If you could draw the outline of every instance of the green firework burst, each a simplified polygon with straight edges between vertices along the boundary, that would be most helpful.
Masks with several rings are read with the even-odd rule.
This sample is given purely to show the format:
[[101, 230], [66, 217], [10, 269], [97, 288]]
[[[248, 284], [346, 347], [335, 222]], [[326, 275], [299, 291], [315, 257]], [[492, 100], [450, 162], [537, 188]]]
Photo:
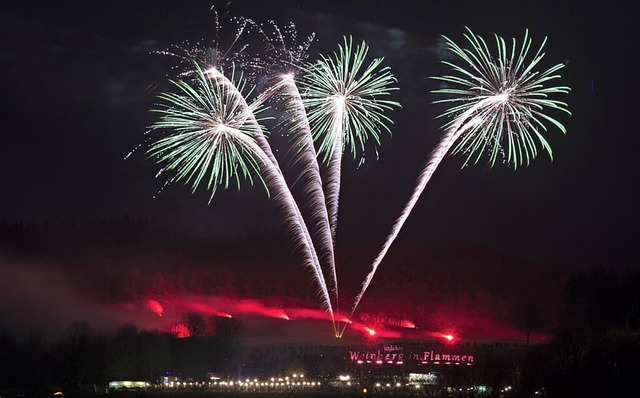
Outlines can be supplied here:
[[546, 37], [536, 52], [532, 51], [532, 42], [527, 30], [519, 48], [514, 38], [510, 49], [503, 38], [495, 35], [496, 51], [492, 53], [484, 39], [467, 28], [465, 36], [470, 48], [463, 48], [447, 37], [443, 36], [448, 48], [460, 59], [459, 63], [443, 61], [446, 65], [450, 66], [455, 74], [437, 77], [446, 87], [433, 91], [449, 97], [435, 102], [453, 105], [440, 116], [453, 118], [444, 126], [446, 130], [456, 123], [473, 121], [472, 125], [459, 139], [452, 152], [466, 155], [464, 165], [478, 163], [484, 156], [488, 156], [488, 163], [493, 166], [499, 158], [516, 168], [530, 163], [537, 155], [540, 148], [552, 155], [552, 149], [543, 134], [547, 132], [547, 125], [554, 125], [565, 134], [566, 130], [561, 122], [546, 113], [547, 109], [553, 109], [570, 114], [566, 103], [549, 97], [556, 94], [566, 94], [571, 90], [565, 86], [556, 86], [552, 83], [561, 77], [557, 72], [565, 65], [559, 64], [540, 72], [535, 69], [544, 57], [543, 49], [546, 42]]
[[[300, 82], [304, 104], [308, 111], [308, 121], [312, 128], [312, 132], [315, 141], [319, 142], [319, 152], [324, 162], [332, 158], [335, 150], [349, 150], [355, 158], [358, 151], [364, 151], [365, 143], [372, 140], [378, 147], [382, 131], [390, 132], [388, 126], [393, 121], [383, 113], [401, 105], [397, 102], [387, 99], [393, 90], [397, 90], [395, 78], [388, 67], [379, 68], [384, 58], [376, 58], [367, 65], [365, 62], [369, 48], [364, 41], [354, 49], [352, 39], [345, 37], [344, 43], [332, 57], [321, 56], [320, 60], [304, 68], [304, 72]], [[342, 148], [335, 149], [335, 142], [342, 142]]]
[[247, 107], [243, 96], [237, 94], [245, 90], [245, 84], [241, 77], [223, 81], [195, 64], [193, 80], [170, 80], [176, 92], [165, 92], [158, 95], [160, 102], [152, 111], [160, 114], [159, 120], [151, 126], [151, 131], [160, 130], [164, 135], [152, 143], [146, 153], [163, 166], [158, 174], [168, 171], [175, 172], [170, 181], [179, 180], [189, 185], [194, 192], [203, 185], [214, 195], [219, 185], [227, 189], [233, 181], [239, 190], [242, 181], [248, 180], [251, 184], [255, 177], [266, 187], [260, 173], [260, 158], [251, 145], [247, 145], [247, 139], [254, 141], [257, 136], [263, 134], [258, 125], [250, 121], [261, 110], [251, 106]]

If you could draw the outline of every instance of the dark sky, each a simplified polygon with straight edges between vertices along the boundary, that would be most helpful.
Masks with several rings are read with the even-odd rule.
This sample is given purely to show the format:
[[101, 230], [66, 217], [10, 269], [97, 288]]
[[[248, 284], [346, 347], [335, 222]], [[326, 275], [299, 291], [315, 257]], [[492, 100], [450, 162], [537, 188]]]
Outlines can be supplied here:
[[[566, 136], [551, 128], [547, 136], [555, 152], [553, 163], [544, 153], [529, 167], [515, 172], [501, 165], [491, 169], [481, 164], [461, 170], [461, 158], [449, 158], [439, 168], [398, 239], [396, 245], [439, 246], [455, 251], [465, 247], [484, 248], [533, 263], [592, 267], [637, 268], [639, 259], [636, 150], [640, 141], [635, 121], [637, 24], [629, 9], [615, 2], [561, 1], [316, 1], [232, 1], [228, 8], [230, 16], [245, 16], [258, 21], [295, 22], [301, 35], [318, 34], [312, 51], [333, 51], [346, 33], [367, 41], [375, 56], [384, 56], [397, 78], [400, 90], [396, 97], [404, 108], [393, 112], [393, 135], [384, 139], [378, 162], [368, 161], [358, 169], [357, 162], [345, 158], [337, 247], [353, 245], [380, 246], [411, 191], [416, 177], [439, 136], [441, 121], [433, 119], [443, 109], [433, 104], [435, 83], [427, 77], [442, 73], [440, 33], [460, 41], [465, 25], [490, 40], [492, 33], [521, 40], [527, 27], [536, 45], [547, 35], [545, 67], [566, 61], [562, 82], [573, 89], [566, 99], [573, 116], [556, 114], [569, 131]], [[171, 186], [154, 199], [163, 182], [154, 178], [157, 167], [139, 151], [126, 161], [123, 157], [144, 140], [144, 133], [153, 116], [148, 112], [153, 102], [152, 88], [169, 72], [172, 60], [151, 53], [174, 44], [211, 37], [210, 1], [89, 1], [75, 2], [9, 2], [0, 9], [0, 126], [2, 130], [0, 222], [85, 222], [125, 216], [138, 217], [203, 236], [241, 235], [257, 229], [280, 229], [274, 209], [259, 189], [220, 191], [208, 206], [206, 193], [191, 195], [186, 187]]]

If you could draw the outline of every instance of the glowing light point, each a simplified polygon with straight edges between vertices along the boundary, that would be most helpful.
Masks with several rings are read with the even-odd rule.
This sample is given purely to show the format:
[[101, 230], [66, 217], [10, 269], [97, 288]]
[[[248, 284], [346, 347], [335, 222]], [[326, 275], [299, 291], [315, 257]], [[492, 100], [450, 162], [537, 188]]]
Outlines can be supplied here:
[[446, 335], [441, 336], [445, 339], [451, 342], [452, 341], [454, 340], [454, 336], [451, 334], [444, 334]]
[[503, 91], [496, 95], [495, 94], [495, 99], [498, 103], [503, 104], [504, 104], [508, 103], [509, 99], [509, 93]]
[[215, 76], [219, 74], [218, 70], [214, 67], [210, 67], [204, 71], [204, 74], [211, 76]]

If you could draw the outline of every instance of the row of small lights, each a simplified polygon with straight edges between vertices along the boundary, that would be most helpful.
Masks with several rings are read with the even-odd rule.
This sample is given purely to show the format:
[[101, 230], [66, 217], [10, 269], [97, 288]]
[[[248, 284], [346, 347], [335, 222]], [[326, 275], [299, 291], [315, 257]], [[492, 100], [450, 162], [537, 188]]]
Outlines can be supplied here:
[[[378, 382], [373, 386], [377, 389], [397, 387], [396, 388], [409, 387], [413, 387], [416, 389], [421, 389], [421, 384], [415, 384], [409, 383], [404, 385], [398, 381], [394, 386], [390, 383], [383, 384]], [[338, 380], [345, 382], [346, 386], [352, 386], [350, 379], [351, 379], [349, 375], [341, 375]], [[367, 388], [363, 388], [363, 394], [368, 392]]]
[[306, 381], [302, 382], [292, 382], [288, 381], [284, 382], [276, 382], [236, 381], [224, 381], [220, 382], [165, 382], [164, 386], [169, 388], [180, 387], [198, 387], [215, 386], [234, 387], [234, 386], [241, 387], [250, 387], [254, 386], [267, 387], [296, 386], [309, 386], [313, 387], [322, 385], [320, 381], [316, 382], [315, 381], [309, 382]]
[[198, 382], [165, 382], [164, 385], [167, 388], [194, 387], [225, 387], [229, 388], [234, 387], [287, 387], [317, 387], [322, 385], [319, 381], [299, 381], [304, 379], [304, 375], [299, 375], [295, 374], [291, 380], [288, 376], [283, 378], [277, 378], [273, 377], [267, 381], [261, 381], [257, 379], [250, 379], [234, 381], [220, 381]]
[[[294, 381], [290, 381], [289, 377], [283, 378], [271, 378], [270, 381], [260, 381], [257, 379], [241, 381], [219, 381], [204, 383], [206, 382], [168, 382], [164, 384], [167, 388], [194, 387], [218, 386], [229, 387], [272, 387], [299, 386], [304, 386], [317, 387], [321, 386], [321, 382]], [[401, 388], [405, 386], [417, 389], [421, 389], [421, 384], [408, 384], [404, 385], [399, 382], [394, 385], [390, 383], [383, 384], [378, 382], [374, 385], [376, 389], [385, 388], [393, 388], [391, 387]], [[345, 382], [345, 386], [351, 386], [350, 376], [346, 375], [341, 375], [338, 380]], [[512, 390], [512, 386], [508, 386], [500, 390], [501, 393], [506, 393]], [[364, 388], [362, 392], [366, 393], [368, 389]], [[539, 396], [539, 390], [534, 393]], [[474, 388], [470, 387], [466, 390], [471, 390]], [[461, 387], [459, 390], [464, 391]]]
[[[164, 383], [165, 387], [171, 388], [190, 387], [211, 387], [215, 386], [230, 387], [280, 387], [303, 386], [318, 387], [322, 385], [320, 381], [301, 381], [292, 381], [287, 377], [283, 378], [271, 378], [270, 381], [260, 381], [257, 379], [241, 381], [227, 381], [203, 382], [170, 382]], [[398, 382], [394, 385], [387, 383], [383, 385], [382, 383], [376, 383], [374, 387], [379, 388], [403, 387], [403, 384]], [[339, 380], [345, 382], [345, 386], [351, 386], [350, 376], [339, 376]], [[413, 387], [417, 389], [421, 388], [421, 384], [406, 384], [407, 387]]]
[[508, 386], [500, 390], [501, 393], [505, 393], [510, 391], [511, 389], [512, 391], [512, 387], [510, 386]]
[[[169, 382], [164, 384], [166, 388], [207, 387], [211, 388], [216, 387], [230, 388], [273, 387], [295, 387], [299, 386], [306, 387], [320, 387], [322, 383], [314, 381], [299, 381], [293, 380], [288, 377], [282, 378], [272, 378], [267, 381], [260, 381], [257, 379], [241, 381], [227, 381], [193, 382]], [[382, 383], [378, 382], [374, 384], [374, 389], [397, 388], [403, 388], [407, 387], [417, 389], [421, 389], [422, 385], [418, 383], [411, 383], [403, 384], [399, 382], [394, 384], [390, 383]], [[346, 387], [352, 387], [351, 377], [348, 375], [340, 375], [338, 379], [343, 382]], [[501, 390], [502, 394], [510, 391], [513, 387], [509, 386]], [[362, 388], [363, 394], [368, 392], [368, 388]], [[466, 390], [473, 390], [472, 386]], [[354, 386], [360, 383], [355, 382]], [[300, 375], [300, 380], [304, 377]], [[461, 387], [459, 390], [464, 391]], [[536, 394], [540, 393], [536, 390]]]

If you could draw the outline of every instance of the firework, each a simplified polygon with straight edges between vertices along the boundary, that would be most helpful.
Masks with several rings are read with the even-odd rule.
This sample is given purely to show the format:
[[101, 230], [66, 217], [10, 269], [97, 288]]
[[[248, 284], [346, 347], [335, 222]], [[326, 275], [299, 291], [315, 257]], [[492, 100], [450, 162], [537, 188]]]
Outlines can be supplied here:
[[[248, 66], [254, 63], [252, 56], [249, 50], [249, 44], [243, 42], [240, 38], [256, 25], [253, 20], [241, 17], [232, 18], [230, 22], [234, 27], [225, 37], [226, 45], [222, 46], [221, 26], [218, 12], [212, 6], [211, 10], [214, 30], [214, 38], [206, 44], [196, 43], [192, 46], [188, 43], [173, 46], [167, 50], [157, 53], [177, 58], [179, 63], [174, 67], [177, 71], [177, 76], [184, 79], [192, 77], [199, 72], [193, 67], [196, 65], [212, 78], [216, 79], [220, 84], [225, 85], [229, 92], [236, 97], [237, 105], [247, 108], [247, 113], [255, 131], [261, 133], [254, 136], [258, 144], [274, 164], [278, 167], [278, 163], [269, 145], [257, 120], [251, 116], [255, 113], [249, 109], [243, 94], [237, 90], [235, 84], [227, 79], [227, 71], [231, 70], [231, 75], [235, 74], [236, 69], [251, 70]], [[261, 101], [255, 100], [254, 107], [260, 105]]]
[[[160, 119], [151, 126], [152, 131], [158, 129], [172, 132], [152, 143], [147, 153], [159, 163], [164, 164], [158, 175], [168, 171], [175, 173], [171, 181], [180, 180], [191, 186], [193, 193], [203, 182], [211, 193], [210, 200], [214, 195], [218, 186], [223, 186], [226, 190], [234, 180], [239, 189], [243, 178], [252, 182], [255, 175], [266, 188], [265, 182], [259, 172], [261, 167], [258, 161], [259, 154], [238, 137], [251, 137], [255, 143], [255, 137], [263, 135], [258, 125], [247, 122], [261, 109], [254, 109], [253, 113], [242, 103], [241, 96], [236, 95], [229, 85], [218, 84], [207, 76], [205, 72], [195, 63], [196, 76], [192, 84], [184, 80], [170, 80], [178, 92], [167, 92], [159, 94], [158, 98], [162, 101], [153, 112], [160, 114]], [[238, 91], [244, 89], [244, 83], [240, 79]]]
[[311, 34], [299, 42], [297, 30], [293, 22], [288, 23], [284, 28], [280, 28], [274, 21], [268, 21], [267, 24], [261, 25], [254, 24], [253, 26], [258, 32], [264, 44], [264, 51], [255, 58], [252, 66], [261, 72], [260, 77], [275, 78], [276, 81], [278, 76], [297, 72], [300, 66], [308, 57], [309, 50], [315, 39], [315, 34]]
[[[264, 133], [264, 130], [256, 118], [254, 109], [261, 109], [262, 102], [258, 100], [254, 101], [251, 106], [247, 103], [245, 95], [238, 88], [236, 84], [213, 66], [206, 70], [206, 74], [211, 78], [216, 80], [217, 84], [225, 88], [228, 94], [235, 99], [235, 101], [239, 108], [248, 116], [247, 121], [252, 127], [252, 130], [256, 132], [254, 138], [262, 150], [276, 168], [279, 168], [278, 162], [273, 153]], [[235, 71], [234, 67], [231, 71]]]
[[[218, 17], [214, 10], [216, 37], [211, 46], [177, 46], [163, 53], [175, 56], [180, 60], [178, 78], [170, 81], [175, 91], [160, 94], [156, 111], [160, 119], [151, 126], [150, 132], [166, 133], [150, 145], [147, 154], [163, 166], [157, 175], [171, 174], [168, 182], [181, 181], [190, 186], [192, 191], [204, 186], [213, 198], [218, 187], [227, 189], [233, 184], [239, 189], [245, 181], [262, 185], [280, 209], [297, 245], [304, 253], [306, 266], [311, 269], [324, 305], [334, 322], [334, 331], [338, 334], [324, 269], [328, 270], [337, 309], [338, 301], [338, 281], [333, 250], [336, 230], [342, 154], [347, 150], [355, 157], [371, 142], [378, 149], [383, 131], [389, 132], [391, 121], [384, 113], [400, 105], [388, 99], [397, 82], [388, 68], [381, 67], [382, 57], [366, 63], [369, 47], [363, 42], [355, 47], [348, 37], [331, 58], [322, 56], [318, 62], [303, 64], [315, 36], [311, 35], [299, 42], [294, 24], [290, 24], [281, 30], [273, 21], [263, 26], [241, 17], [227, 51], [220, 51]], [[268, 100], [285, 109], [278, 125], [285, 128], [289, 147], [287, 155], [298, 171], [289, 185], [267, 139], [267, 131], [257, 117]], [[240, 36], [254, 29], [262, 35], [264, 48], [258, 55], [251, 55], [246, 44], [241, 44]], [[254, 96], [241, 78], [236, 78], [236, 68], [250, 68], [249, 78], [257, 85], [266, 88]], [[309, 217], [306, 223], [290, 188], [295, 184], [303, 184], [300, 193]], [[323, 182], [318, 157], [326, 164], [328, 179]], [[303, 88], [298, 90], [297, 79]], [[240, 50], [231, 50], [236, 45]]]
[[155, 110], [161, 118], [151, 126], [151, 132], [158, 130], [167, 134], [151, 144], [147, 153], [163, 166], [160, 173], [172, 171], [176, 174], [171, 180], [180, 180], [191, 186], [193, 191], [204, 184], [213, 197], [218, 186], [229, 187], [231, 181], [235, 181], [239, 189], [242, 180], [248, 180], [252, 183], [255, 174], [284, 215], [285, 220], [296, 240], [296, 244], [305, 254], [305, 264], [311, 269], [328, 313], [333, 314], [329, 295], [315, 250], [302, 216], [279, 169], [256, 141], [256, 137], [264, 136], [258, 124], [250, 121], [259, 119], [254, 115], [260, 111], [260, 105], [247, 105], [243, 92], [244, 84], [243, 79], [223, 78], [217, 74], [211, 75], [195, 64], [195, 76], [191, 82], [181, 80], [172, 82], [178, 92], [159, 93], [160, 102]]
[[457, 74], [434, 78], [450, 86], [434, 91], [449, 97], [435, 102], [453, 105], [440, 116], [452, 118], [444, 125], [445, 133], [441, 141], [433, 151], [420, 174], [415, 188], [409, 201], [396, 221], [379, 254], [372, 264], [352, 307], [351, 314], [353, 314], [384, 256], [395, 239], [437, 167], [453, 147], [453, 153], [461, 153], [466, 156], [464, 164], [476, 163], [487, 153], [489, 165], [493, 166], [501, 154], [505, 163], [517, 168], [528, 164], [538, 153], [538, 146], [551, 155], [551, 149], [541, 132], [547, 132], [547, 123], [557, 127], [562, 133], [566, 133], [564, 126], [557, 120], [545, 113], [550, 108], [569, 114], [566, 103], [550, 98], [550, 95], [569, 93], [569, 87], [548, 85], [561, 76], [557, 72], [565, 66], [558, 64], [542, 72], [534, 70], [544, 56], [543, 50], [546, 38], [532, 57], [529, 56], [532, 42], [527, 30], [519, 50], [515, 38], [509, 51], [504, 39], [496, 35], [496, 54], [492, 53], [484, 40], [467, 28], [466, 39], [470, 48], [463, 48], [447, 37], [443, 37], [450, 51], [461, 59], [461, 64], [443, 61]]
[[239, 40], [254, 24], [253, 20], [242, 17], [232, 18], [226, 26], [233, 23], [234, 29], [225, 28], [225, 40], [221, 36], [221, 24], [218, 12], [212, 6], [211, 10], [214, 36], [204, 44], [200, 42], [191, 43], [185, 42], [179, 45], [172, 45], [169, 49], [156, 52], [159, 54], [176, 58], [178, 62], [174, 68], [178, 76], [182, 77], [194, 74], [193, 66], [194, 62], [225, 72], [228, 68], [234, 68], [238, 65], [248, 65], [251, 61], [251, 56], [247, 50], [250, 45]]
[[[325, 195], [326, 199], [325, 208], [329, 216], [330, 236], [335, 242], [341, 174], [341, 162], [343, 153], [346, 147], [355, 158], [358, 152], [364, 152], [366, 142], [373, 140], [376, 145], [380, 145], [380, 135], [383, 130], [389, 131], [388, 124], [393, 122], [383, 113], [397, 107], [399, 103], [387, 99], [392, 91], [397, 90], [396, 81], [388, 68], [380, 68], [383, 58], [374, 59], [367, 66], [365, 63], [369, 48], [364, 41], [354, 49], [352, 39], [345, 37], [344, 42], [332, 57], [321, 56], [320, 60], [305, 67], [301, 81], [303, 103], [309, 117], [298, 117], [293, 125], [296, 128], [309, 129], [315, 141], [318, 142], [319, 154], [326, 165]], [[302, 111], [297, 100], [291, 108], [293, 114], [302, 115]], [[333, 279], [337, 301], [337, 274], [333, 268]], [[341, 336], [342, 332], [338, 330], [337, 337]], [[345, 322], [344, 329], [349, 324]]]
[[333, 237], [336, 232], [342, 155], [346, 148], [355, 158], [358, 152], [364, 152], [366, 142], [373, 141], [376, 146], [380, 145], [381, 131], [390, 132], [388, 125], [393, 122], [384, 113], [400, 105], [396, 102], [386, 98], [396, 89], [396, 81], [388, 67], [379, 68], [384, 58], [376, 58], [368, 64], [364, 64], [370, 47], [364, 42], [354, 48], [352, 39], [345, 37], [344, 42], [332, 57], [321, 56], [320, 60], [307, 66], [301, 81], [303, 100], [308, 112], [308, 119], [314, 139], [318, 144], [319, 155], [327, 167], [327, 180], [324, 184]]
[[[569, 114], [566, 103], [550, 98], [550, 95], [569, 93], [569, 88], [564, 86], [544, 86], [561, 77], [557, 73], [565, 64], [558, 64], [542, 72], [534, 71], [544, 56], [543, 49], [546, 42], [545, 38], [533, 57], [529, 57], [532, 42], [527, 30], [519, 50], [515, 38], [509, 51], [503, 38], [495, 36], [497, 51], [495, 57], [491, 54], [485, 41], [468, 29], [465, 35], [471, 49], [463, 49], [447, 37], [443, 37], [451, 51], [461, 59], [467, 68], [445, 61], [457, 74], [434, 78], [453, 86], [434, 91], [449, 97], [435, 102], [453, 104], [441, 117], [453, 116], [452, 120], [444, 126], [450, 129], [467, 110], [477, 120], [458, 141], [452, 152], [465, 154], [465, 164], [478, 163], [485, 153], [492, 167], [500, 157], [515, 168], [528, 165], [538, 152], [538, 147], [552, 155], [551, 148], [541, 132], [547, 132], [546, 123], [550, 123], [566, 134], [566, 129], [559, 121], [546, 114], [547, 109], [555, 109]], [[485, 105], [478, 107], [478, 103], [486, 100]]]

